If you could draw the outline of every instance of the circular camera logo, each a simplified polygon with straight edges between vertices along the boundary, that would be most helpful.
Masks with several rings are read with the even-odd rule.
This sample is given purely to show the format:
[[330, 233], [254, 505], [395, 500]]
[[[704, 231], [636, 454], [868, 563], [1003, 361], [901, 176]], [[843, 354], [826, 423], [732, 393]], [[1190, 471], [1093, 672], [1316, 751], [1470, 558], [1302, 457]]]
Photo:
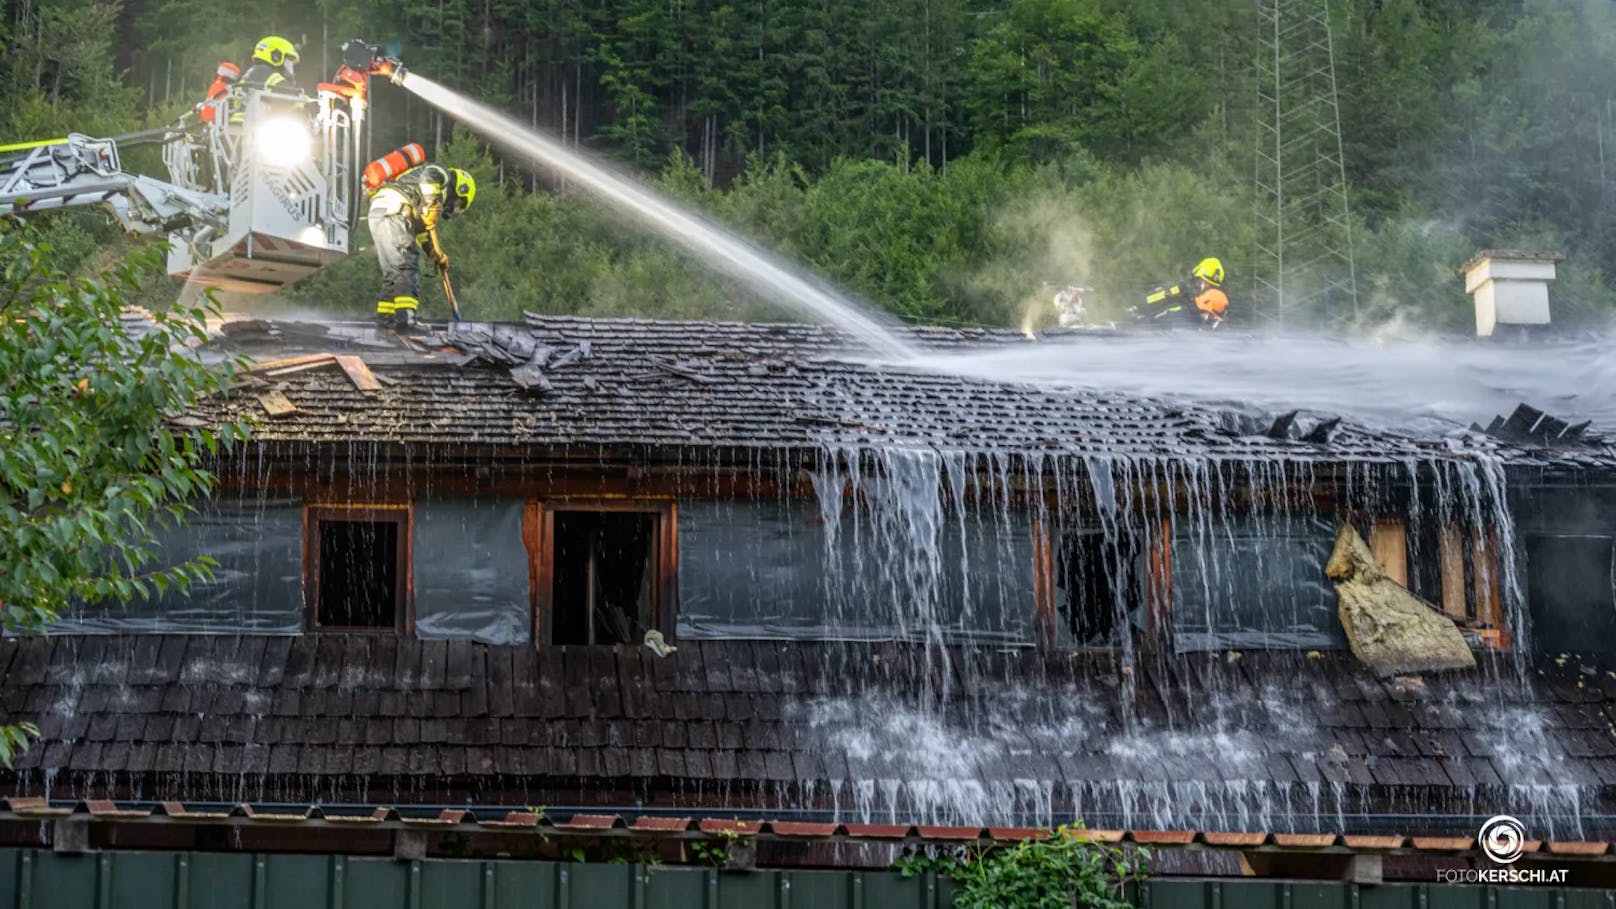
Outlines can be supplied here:
[[1478, 843], [1485, 854], [1493, 861], [1502, 864], [1510, 864], [1516, 861], [1523, 853], [1525, 838], [1524, 826], [1517, 818], [1506, 815], [1499, 815], [1491, 818], [1483, 825], [1478, 836]]

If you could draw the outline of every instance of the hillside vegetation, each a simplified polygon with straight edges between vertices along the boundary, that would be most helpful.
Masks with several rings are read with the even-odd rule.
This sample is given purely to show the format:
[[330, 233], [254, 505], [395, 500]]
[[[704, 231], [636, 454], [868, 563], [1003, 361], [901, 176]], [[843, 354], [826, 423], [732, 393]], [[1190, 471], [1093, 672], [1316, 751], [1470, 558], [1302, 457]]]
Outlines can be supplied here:
[[[1258, 26], [1254, 0], [261, 0], [248, 16], [202, 0], [4, 0], [0, 143], [77, 131], [112, 135], [171, 119], [199, 98], [219, 59], [242, 62], [261, 34], [281, 33], [302, 47], [301, 82], [329, 77], [341, 40], [356, 34], [395, 49], [411, 68], [609, 158], [907, 321], [1015, 325], [1039, 316], [1043, 281], [1093, 284], [1101, 306], [1121, 307], [1206, 254], [1226, 260], [1236, 306], [1251, 289]], [[1341, 124], [1354, 218], [1362, 323], [1462, 329], [1470, 312], [1454, 270], [1479, 247], [1554, 247], [1570, 255], [1555, 291], [1558, 320], [1591, 323], [1612, 313], [1616, 242], [1606, 216], [1615, 171], [1616, 5], [1604, 0], [1331, 0]], [[478, 319], [538, 312], [773, 318], [776, 310], [696, 266], [552, 177], [497, 157], [443, 114], [385, 85], [375, 110], [375, 153], [417, 139], [441, 160], [476, 170], [483, 187], [474, 211], [445, 230], [467, 312]], [[286, 306], [356, 313], [371, 308], [376, 265], [368, 250], [283, 294]], [[101, 218], [81, 215], [52, 222], [55, 245], [89, 265], [112, 236]]]

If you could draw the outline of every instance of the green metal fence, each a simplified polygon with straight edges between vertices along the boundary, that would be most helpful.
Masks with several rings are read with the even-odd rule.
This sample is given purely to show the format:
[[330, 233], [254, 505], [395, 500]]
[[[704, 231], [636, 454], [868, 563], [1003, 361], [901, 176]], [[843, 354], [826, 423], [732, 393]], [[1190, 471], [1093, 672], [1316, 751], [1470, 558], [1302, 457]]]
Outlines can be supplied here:
[[[72, 855], [25, 849], [0, 849], [0, 907], [19, 909], [469, 909], [939, 909], [953, 904], [949, 882], [925, 877], [905, 878], [894, 872], [804, 871], [727, 872], [621, 864], [571, 864], [538, 862], [429, 860], [404, 862], [383, 858], [275, 854], [118, 852]], [[1144, 886], [1140, 904], [1151, 909], [1608, 909], [1616, 906], [1616, 892], [1426, 886], [1271, 883], [1264, 881], [1155, 881]]]

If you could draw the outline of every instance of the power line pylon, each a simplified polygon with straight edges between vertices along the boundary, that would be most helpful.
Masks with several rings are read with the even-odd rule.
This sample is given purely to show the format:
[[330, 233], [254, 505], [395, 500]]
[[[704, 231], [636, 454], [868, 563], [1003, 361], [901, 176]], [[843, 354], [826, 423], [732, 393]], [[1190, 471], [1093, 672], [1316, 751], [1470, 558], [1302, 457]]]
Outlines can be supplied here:
[[1256, 247], [1253, 264], [1258, 310], [1267, 312], [1281, 326], [1299, 317], [1321, 316], [1333, 322], [1358, 315], [1358, 299], [1328, 0], [1258, 0], [1257, 122], [1255, 147]]

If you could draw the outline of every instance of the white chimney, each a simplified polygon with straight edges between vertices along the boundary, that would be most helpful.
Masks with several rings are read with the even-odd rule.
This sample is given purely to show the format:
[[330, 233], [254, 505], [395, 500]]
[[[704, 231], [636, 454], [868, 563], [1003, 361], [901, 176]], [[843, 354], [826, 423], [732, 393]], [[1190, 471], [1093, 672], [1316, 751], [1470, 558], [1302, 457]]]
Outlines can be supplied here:
[[1466, 292], [1474, 297], [1477, 336], [1492, 336], [1498, 326], [1544, 325], [1550, 322], [1548, 284], [1556, 278], [1556, 264], [1565, 260], [1561, 253], [1512, 250], [1482, 250], [1461, 268], [1460, 272], [1464, 279]]

